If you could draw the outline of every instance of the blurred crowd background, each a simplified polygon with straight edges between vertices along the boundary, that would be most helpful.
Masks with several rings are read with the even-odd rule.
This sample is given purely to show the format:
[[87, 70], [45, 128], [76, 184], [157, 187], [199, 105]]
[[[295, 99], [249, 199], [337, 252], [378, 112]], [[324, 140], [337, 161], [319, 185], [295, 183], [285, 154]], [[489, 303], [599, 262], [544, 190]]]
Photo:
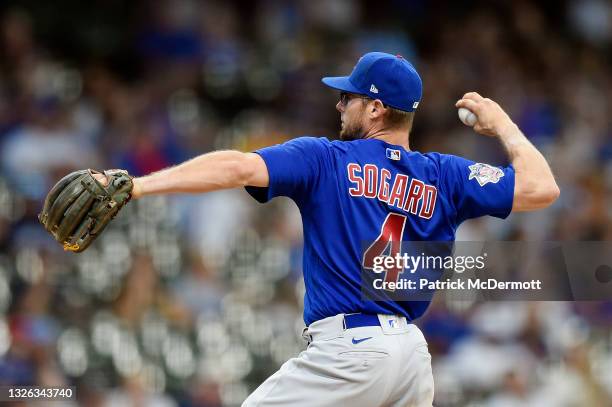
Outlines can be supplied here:
[[[296, 205], [282, 198], [261, 206], [239, 190], [196, 196], [149, 198], [131, 203], [98, 242], [82, 255], [66, 254], [41, 228], [35, 217], [50, 186], [67, 172], [79, 168], [123, 168], [138, 176], [215, 149], [232, 148], [246, 151], [301, 135], [336, 137], [340, 118], [334, 107], [339, 95], [320, 84], [321, 76], [347, 74], [361, 54], [374, 50], [400, 54], [414, 63], [424, 80], [424, 93], [411, 138], [412, 150], [452, 153], [495, 164], [505, 164], [505, 154], [494, 140], [475, 135], [458, 121], [454, 101], [473, 89], [499, 102], [550, 161], [563, 194], [553, 207], [539, 213], [511, 215], [507, 221], [482, 219], [466, 222], [458, 231], [459, 240], [612, 240], [612, 3], [606, 0], [449, 2], [417, 0], [393, 1], [313, 0], [292, 1], [102, 0], [23, 1], [1, 2], [0, 15], [0, 384], [75, 385], [81, 406], [236, 406], [284, 361], [306, 348], [302, 338], [301, 224]], [[418, 322], [430, 344], [436, 381], [436, 406], [612, 406], [612, 302], [452, 302], [438, 299]]]

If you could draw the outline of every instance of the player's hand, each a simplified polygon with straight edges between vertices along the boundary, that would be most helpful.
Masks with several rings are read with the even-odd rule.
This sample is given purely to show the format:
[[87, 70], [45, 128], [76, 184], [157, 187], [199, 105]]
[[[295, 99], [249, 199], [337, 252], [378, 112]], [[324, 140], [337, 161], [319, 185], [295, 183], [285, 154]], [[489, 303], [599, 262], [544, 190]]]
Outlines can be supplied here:
[[102, 173], [95, 173], [94, 172], [93, 177], [103, 185], [106, 186], [108, 185], [108, 178]]
[[477, 118], [477, 122], [473, 127], [475, 131], [481, 134], [489, 136], [498, 136], [515, 124], [501, 107], [494, 101], [488, 98], [484, 98], [476, 92], [468, 92], [454, 105], [458, 108], [462, 107], [468, 109], [474, 113]]
[[[140, 197], [141, 195], [141, 189], [140, 191], [141, 186], [139, 182], [138, 182], [136, 178], [132, 179], [133, 184], [132, 193], [131, 192], [132, 198], [136, 199]], [[105, 174], [100, 173], [96, 173], [92, 175], [95, 176], [93, 177], [103, 185], [107, 187], [109, 179], [107, 178]]]

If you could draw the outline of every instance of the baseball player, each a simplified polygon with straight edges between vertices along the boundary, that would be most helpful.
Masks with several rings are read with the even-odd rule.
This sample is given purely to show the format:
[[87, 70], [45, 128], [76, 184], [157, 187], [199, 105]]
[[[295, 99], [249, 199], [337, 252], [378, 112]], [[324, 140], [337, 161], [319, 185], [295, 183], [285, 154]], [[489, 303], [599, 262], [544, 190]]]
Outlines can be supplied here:
[[285, 195], [295, 201], [302, 215], [304, 239], [303, 271], [306, 289], [304, 304], [305, 337], [310, 344], [299, 356], [288, 361], [249, 396], [243, 405], [247, 407], [288, 406], [432, 406], [434, 390], [430, 355], [423, 334], [412, 322], [424, 313], [428, 305], [426, 301], [365, 301], [361, 295], [361, 272], [368, 257], [364, 255], [363, 242], [373, 243], [370, 247], [382, 252], [400, 241], [453, 241], [457, 227], [465, 220], [486, 215], [505, 218], [513, 211], [529, 211], [547, 207], [558, 198], [559, 190], [546, 160], [526, 138], [498, 104], [474, 92], [466, 93], [455, 105], [472, 111], [478, 119], [473, 129], [478, 133], [498, 139], [507, 152], [511, 165], [500, 168], [445, 154], [416, 152], [410, 149], [409, 136], [414, 116], [422, 95], [422, 82], [415, 68], [401, 56], [372, 52], [360, 58], [350, 76], [322, 78], [324, 84], [341, 92], [336, 106], [341, 118], [340, 141], [323, 138], [303, 137], [253, 152], [221, 151], [204, 154], [179, 165], [131, 181], [131, 198], [170, 193], [199, 193], [243, 186], [259, 203]]

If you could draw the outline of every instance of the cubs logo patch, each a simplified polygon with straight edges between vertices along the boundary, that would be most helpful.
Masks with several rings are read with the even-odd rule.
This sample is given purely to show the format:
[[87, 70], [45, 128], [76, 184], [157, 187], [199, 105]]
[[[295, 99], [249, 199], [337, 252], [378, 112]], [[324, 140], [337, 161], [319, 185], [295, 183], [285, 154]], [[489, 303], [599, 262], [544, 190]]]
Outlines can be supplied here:
[[499, 168], [487, 164], [481, 163], [476, 163], [469, 166], [470, 172], [468, 180], [476, 179], [481, 187], [489, 183], [497, 183], [504, 176], [504, 172]]

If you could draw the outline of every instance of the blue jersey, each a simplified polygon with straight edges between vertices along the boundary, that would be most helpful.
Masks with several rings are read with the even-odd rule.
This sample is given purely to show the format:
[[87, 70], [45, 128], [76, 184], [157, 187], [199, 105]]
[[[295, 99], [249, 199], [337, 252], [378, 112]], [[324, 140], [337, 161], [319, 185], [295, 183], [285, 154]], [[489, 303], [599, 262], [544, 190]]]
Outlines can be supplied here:
[[421, 154], [377, 139], [367, 139], [351, 141], [330, 141], [325, 138], [304, 137], [256, 151], [265, 161], [269, 174], [268, 188], [247, 187], [247, 191], [260, 202], [265, 202], [276, 196], [287, 196], [297, 204], [302, 216], [304, 237], [303, 270], [305, 283], [304, 320], [307, 325], [317, 320], [342, 313], [362, 312], [367, 313], [398, 314], [413, 320], [424, 313], [428, 305], [428, 301], [367, 301], [362, 298], [361, 275], [364, 260], [363, 242], [374, 242], [383, 235], [398, 241], [453, 241], [457, 227], [466, 219], [489, 215], [504, 218], [511, 212], [514, 189], [514, 170], [511, 166], [500, 168], [474, 162], [455, 156], [436, 153]]

